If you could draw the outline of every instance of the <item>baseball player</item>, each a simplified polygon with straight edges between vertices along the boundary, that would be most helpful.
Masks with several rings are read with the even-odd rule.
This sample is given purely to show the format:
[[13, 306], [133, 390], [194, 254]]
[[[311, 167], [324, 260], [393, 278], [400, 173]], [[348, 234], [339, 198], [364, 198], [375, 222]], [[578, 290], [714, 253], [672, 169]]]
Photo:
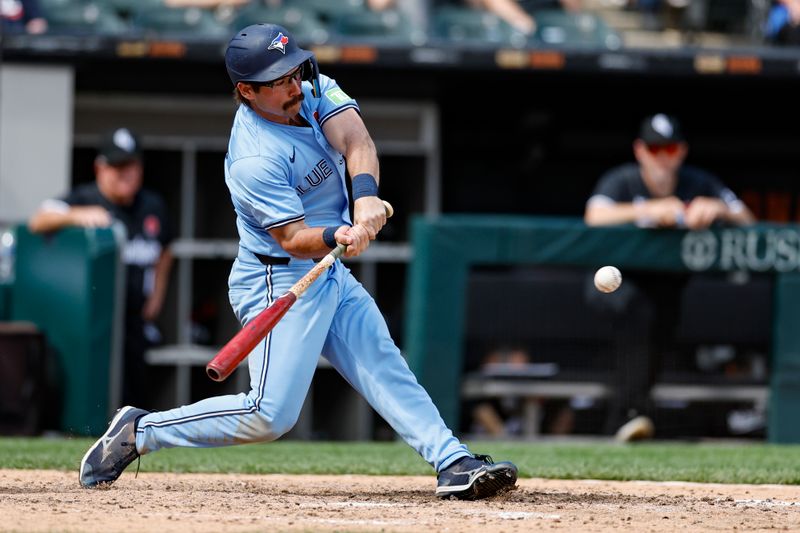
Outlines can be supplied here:
[[[256, 24], [239, 31], [228, 44], [225, 61], [239, 107], [233, 123], [224, 173], [237, 217], [240, 246], [229, 277], [229, 299], [238, 318], [245, 325], [339, 243], [347, 245], [346, 257], [362, 254], [386, 222], [385, 208], [378, 196], [378, 161], [375, 147], [361, 119], [357, 103], [331, 79], [319, 73], [313, 53], [299, 48], [286, 28], [270, 24]], [[117, 413], [105, 434], [86, 452], [80, 467], [80, 484], [86, 487], [112, 483], [133, 460], [144, 454], [168, 447], [207, 447], [276, 440], [296, 423], [321, 353], [368, 402], [438, 473], [437, 496], [465, 499], [485, 498], [514, 487], [518, 469], [510, 462], [493, 463], [488, 456], [474, 455], [446, 427], [430, 397], [418, 383], [392, 339], [376, 303], [339, 260], [313, 284], [249, 356], [250, 392], [217, 397], [167, 411], [150, 413], [127, 405]], [[351, 176], [354, 214], [352, 222], [349, 215], [346, 170]]]

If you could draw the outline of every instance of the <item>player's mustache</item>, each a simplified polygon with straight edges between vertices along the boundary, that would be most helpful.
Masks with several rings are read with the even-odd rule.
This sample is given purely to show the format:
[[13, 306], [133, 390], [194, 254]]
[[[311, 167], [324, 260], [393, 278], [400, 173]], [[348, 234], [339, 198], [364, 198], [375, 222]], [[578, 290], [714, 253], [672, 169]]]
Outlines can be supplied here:
[[298, 102], [302, 102], [305, 98], [303, 93], [300, 93], [300, 94], [284, 104], [283, 105], [283, 109], [286, 110], [293, 106]]

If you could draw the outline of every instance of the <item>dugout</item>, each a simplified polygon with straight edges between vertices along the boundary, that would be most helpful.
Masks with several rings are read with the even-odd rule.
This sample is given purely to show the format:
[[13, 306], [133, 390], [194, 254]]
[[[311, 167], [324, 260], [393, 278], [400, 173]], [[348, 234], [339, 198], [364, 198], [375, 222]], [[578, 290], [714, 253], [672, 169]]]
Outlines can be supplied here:
[[[533, 437], [543, 434], [602, 434], [618, 429], [608, 409], [613, 406], [612, 395], [624, 392], [610, 385], [618, 380], [622, 364], [651, 368], [655, 384], [651, 398], [658, 438], [764, 438], [767, 386], [772, 329], [773, 276], [765, 273], [738, 272], [669, 273], [626, 269], [624, 294], [603, 295], [593, 285], [594, 269], [559, 265], [498, 265], [480, 264], [471, 266], [467, 278], [460, 427], [465, 433]], [[648, 306], [632, 305], [623, 324], [612, 316], [614, 307], [628, 301], [642, 283], [674, 289], [676, 307], [662, 307], [656, 318]], [[655, 339], [652, 354], [637, 353], [631, 335], [647, 331]], [[501, 428], [484, 413], [489, 406], [500, 418]]]
[[[434, 219], [416, 218], [413, 224], [415, 259], [410, 268], [408, 284], [405, 349], [411, 367], [428, 390], [448, 424], [455, 425], [459, 418], [466, 317], [469, 268], [476, 265], [535, 265], [596, 268], [605, 264], [615, 264], [623, 271], [634, 269], [668, 272], [710, 272], [747, 271], [772, 274], [775, 279], [772, 306], [771, 372], [769, 391], [768, 439], [773, 442], [799, 442], [800, 434], [792, 420], [800, 399], [800, 336], [795, 325], [800, 308], [800, 280], [797, 247], [800, 242], [800, 228], [794, 225], [760, 224], [745, 228], [728, 228], [697, 232], [677, 230], [644, 230], [631, 226], [591, 228], [577, 219], [494, 216], [451, 215]], [[727, 392], [731, 398], [750, 395], [759, 398], [758, 392], [743, 386]], [[596, 387], [584, 393], [602, 397], [609, 392]], [[500, 298], [506, 301], [527, 295], [509, 292]], [[683, 389], [684, 394], [702, 397], [704, 391]], [[743, 330], [730, 334], [731, 340], [748, 333]], [[575, 339], [580, 339], [583, 325], [577, 324]], [[486, 309], [486, 320], [493, 321], [492, 309]]]

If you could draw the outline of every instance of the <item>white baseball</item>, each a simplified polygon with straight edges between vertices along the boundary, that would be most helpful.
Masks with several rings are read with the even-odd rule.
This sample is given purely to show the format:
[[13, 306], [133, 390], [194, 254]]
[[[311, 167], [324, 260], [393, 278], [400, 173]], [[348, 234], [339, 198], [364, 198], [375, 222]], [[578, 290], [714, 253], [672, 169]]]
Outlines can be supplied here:
[[620, 271], [614, 266], [604, 266], [595, 272], [594, 283], [597, 289], [605, 293], [609, 293], [618, 289], [622, 281], [622, 276]]

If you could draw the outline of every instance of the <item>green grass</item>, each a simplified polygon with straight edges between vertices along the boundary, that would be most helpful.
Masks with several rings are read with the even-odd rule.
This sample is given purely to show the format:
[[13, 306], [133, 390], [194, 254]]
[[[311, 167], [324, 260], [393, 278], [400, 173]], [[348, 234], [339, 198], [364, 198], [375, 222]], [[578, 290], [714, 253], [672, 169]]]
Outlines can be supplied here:
[[[645, 480], [711, 482], [719, 483], [800, 484], [800, 446], [753, 444], [714, 444], [652, 443], [623, 446], [607, 443], [577, 444], [481, 442], [470, 447], [478, 452], [491, 454], [496, 460], [511, 460], [519, 466], [521, 477], [536, 477], [570, 479]], [[149, 471], [265, 474], [271, 473], [318, 474], [433, 475], [432, 469], [406, 445], [401, 443], [329, 443], [281, 441], [276, 443], [207, 449], [177, 449], [163, 450], [142, 458], [141, 471]], [[40, 439], [0, 438], [0, 468], [76, 470], [82, 456], [93, 441], [89, 439]]]

